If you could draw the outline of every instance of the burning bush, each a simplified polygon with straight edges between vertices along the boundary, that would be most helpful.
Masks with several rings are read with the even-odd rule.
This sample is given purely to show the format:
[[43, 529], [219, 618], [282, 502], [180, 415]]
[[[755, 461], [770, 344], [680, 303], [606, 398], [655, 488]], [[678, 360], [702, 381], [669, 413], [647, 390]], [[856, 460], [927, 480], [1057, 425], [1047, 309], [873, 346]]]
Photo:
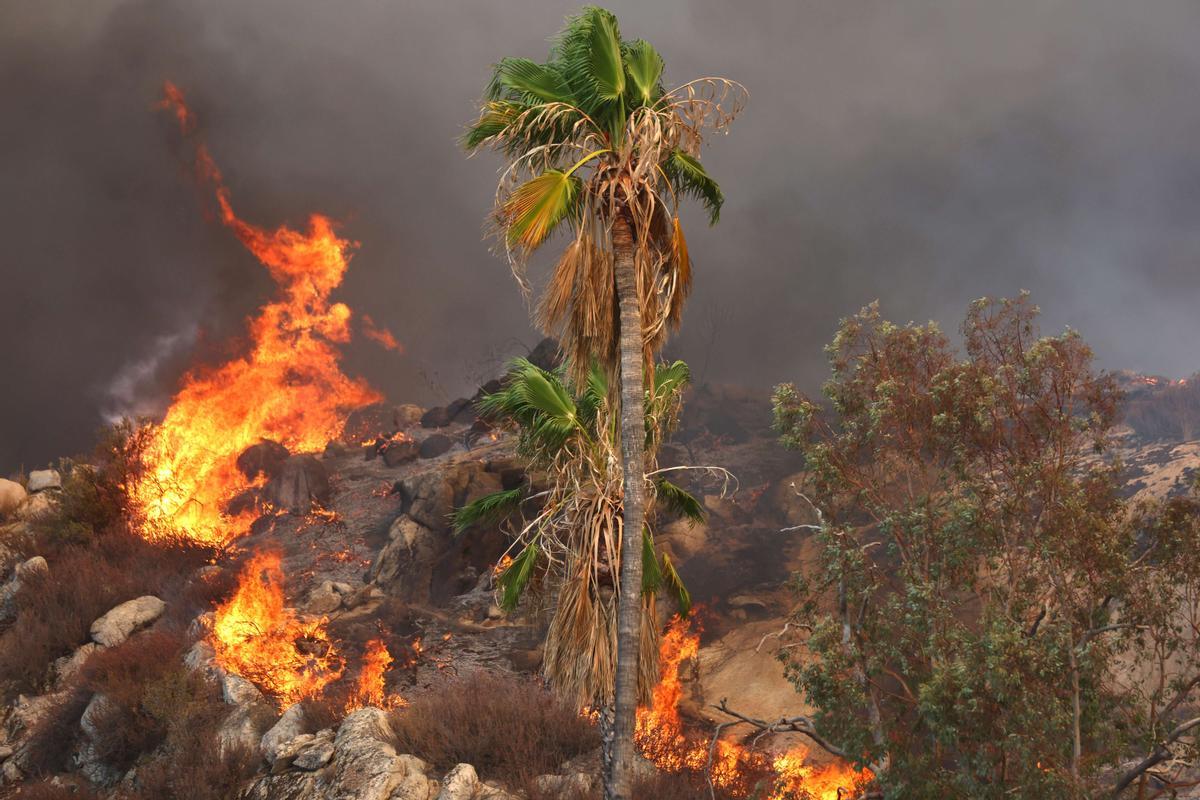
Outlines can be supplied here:
[[499, 780], [510, 786], [521, 786], [537, 775], [555, 772], [562, 763], [599, 746], [599, 736], [591, 722], [540, 685], [527, 679], [484, 672], [478, 672], [410, 698], [408, 705], [392, 713], [392, 721], [400, 751], [414, 754], [446, 770], [461, 762], [474, 764], [483, 777]]

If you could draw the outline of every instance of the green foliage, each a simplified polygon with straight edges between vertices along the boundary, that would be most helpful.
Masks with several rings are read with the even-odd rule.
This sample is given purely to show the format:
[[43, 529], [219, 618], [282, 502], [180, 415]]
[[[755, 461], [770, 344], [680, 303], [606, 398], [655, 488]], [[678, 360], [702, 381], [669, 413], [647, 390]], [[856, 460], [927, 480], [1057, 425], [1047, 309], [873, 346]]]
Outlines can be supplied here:
[[532, 578], [540, 554], [536, 538], [521, 550], [511, 563], [501, 574], [498, 580], [502, 593], [501, 608], [510, 612], [516, 608], [522, 594]]
[[676, 485], [664, 479], [659, 478], [655, 482], [657, 490], [657, 498], [666, 510], [684, 517], [693, 523], [704, 523], [705, 515], [703, 507], [697, 498]]
[[460, 534], [476, 524], [493, 524], [516, 512], [524, 499], [524, 491], [520, 488], [496, 492], [480, 498], [454, 511], [451, 517], [454, 534]]
[[[885, 797], [898, 799], [1075, 797], [1092, 794], [1105, 767], [1166, 735], [1173, 696], [1200, 672], [1198, 643], [1181, 634], [1177, 597], [1200, 588], [1200, 567], [1179, 548], [1200, 546], [1200, 523], [1178, 503], [1135, 509], [1120, 493], [1120, 466], [1107, 449], [1121, 396], [1110, 377], [1093, 373], [1090, 350], [1074, 332], [1039, 338], [1035, 310], [1025, 298], [973, 303], [963, 327], [964, 358], [934, 325], [898, 327], [882, 319], [875, 305], [844, 321], [828, 352], [833, 375], [826, 385], [827, 410], [785, 384], [775, 392], [775, 422], [783, 443], [805, 454], [809, 491], [826, 522], [814, 535], [820, 566], [798, 579], [808, 659], [786, 658], [788, 676], [815, 707], [817, 725], [828, 738], [876, 768]], [[1126, 659], [1153, 652], [1162, 674], [1136, 687], [1118, 678]], [[1079, 728], [1081, 753], [1073, 753], [1074, 729]]]
[[697, 158], [679, 149], [672, 151], [663, 168], [679, 194], [699, 199], [709, 215], [709, 224], [715, 224], [719, 221], [720, 211], [724, 201], [723, 194], [718, 184], [709, 174]]

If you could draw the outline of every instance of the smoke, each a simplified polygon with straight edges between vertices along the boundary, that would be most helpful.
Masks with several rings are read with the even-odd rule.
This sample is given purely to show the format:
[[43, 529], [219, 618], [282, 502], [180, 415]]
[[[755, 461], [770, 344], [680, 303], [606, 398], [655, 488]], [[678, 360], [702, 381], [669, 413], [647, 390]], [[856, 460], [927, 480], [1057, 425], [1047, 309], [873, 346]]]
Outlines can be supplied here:
[[[0, 164], [4, 254], [0, 261], [0, 472], [86, 448], [103, 415], [168, 395], [188, 359], [221, 357], [247, 315], [271, 295], [271, 280], [228, 232], [206, 217], [168, 120], [152, 110], [164, 78], [185, 89], [242, 216], [262, 225], [299, 224], [314, 210], [344, 221], [343, 234], [361, 243], [339, 297], [399, 340], [394, 350], [360, 335], [346, 364], [393, 398], [429, 403], [469, 392], [480, 376], [537, 337], [505, 266], [480, 238], [499, 163], [489, 155], [466, 160], [454, 143], [498, 56], [544, 56], [547, 37], [577, 4], [547, 0], [397, 4], [308, 0], [97, 0], [85, 3], [6, 3], [0, 13]], [[1083, 333], [1105, 365], [1181, 376], [1197, 369], [1195, 299], [1200, 288], [1200, 48], [1200, 6], [1186, 0], [1143, 5], [1111, 0], [839, 2], [668, 0], [612, 2], [627, 35], [648, 37], [666, 55], [668, 81], [717, 74], [741, 80], [753, 93], [746, 114], [703, 157], [729, 197], [719, 226], [708, 230], [698, 212], [687, 219], [698, 285], [672, 353], [688, 359], [703, 377], [764, 387], [784, 379], [813, 386], [826, 374], [821, 350], [839, 319], [878, 297], [893, 320], [935, 319], [952, 329], [973, 297], [1031, 289], [1050, 331], [1071, 324]], [[170, 337], [181, 337], [170, 357], [141, 362]]]

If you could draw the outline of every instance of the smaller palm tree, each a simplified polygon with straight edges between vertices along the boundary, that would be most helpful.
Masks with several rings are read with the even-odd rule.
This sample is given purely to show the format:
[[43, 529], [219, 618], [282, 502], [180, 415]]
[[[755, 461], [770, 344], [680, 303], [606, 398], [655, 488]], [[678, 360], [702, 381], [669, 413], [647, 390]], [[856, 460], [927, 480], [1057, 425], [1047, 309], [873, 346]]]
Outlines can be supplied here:
[[[623, 521], [619, 425], [604, 371], [594, 366], [579, 389], [572, 393], [562, 371], [546, 371], [521, 358], [512, 363], [503, 390], [485, 397], [478, 406], [484, 415], [518, 435], [517, 452], [549, 489], [534, 492], [532, 485], [488, 495], [455, 512], [455, 530], [517, 516], [521, 521], [498, 581], [501, 607], [514, 609], [527, 588], [537, 584], [557, 595], [547, 634], [544, 670], [555, 690], [581, 707], [609, 704], [614, 691], [617, 596], [614, 590]], [[669, 591], [683, 614], [690, 609], [691, 599], [668, 555], [657, 551], [649, 524], [642, 531], [642, 617], [639, 671], [643, 687], [656, 683], [657, 653], [656, 595]], [[659, 364], [646, 398], [645, 443], [650, 473], [659, 444], [675, 426], [683, 390], [691, 379], [686, 363]], [[704, 519], [700, 503], [684, 490], [658, 476], [650, 505], [697, 520]]]

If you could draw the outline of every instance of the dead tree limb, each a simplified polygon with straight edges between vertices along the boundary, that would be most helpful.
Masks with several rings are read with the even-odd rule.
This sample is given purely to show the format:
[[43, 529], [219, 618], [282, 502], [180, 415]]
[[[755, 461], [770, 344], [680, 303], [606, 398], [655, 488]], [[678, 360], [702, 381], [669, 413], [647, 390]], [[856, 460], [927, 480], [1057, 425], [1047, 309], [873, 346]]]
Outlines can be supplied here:
[[1186, 733], [1196, 727], [1200, 726], [1200, 716], [1181, 723], [1140, 762], [1124, 774], [1111, 793], [1111, 797], [1115, 798], [1119, 795], [1144, 773], [1172, 756], [1170, 746]]
[[827, 752], [841, 759], [850, 760], [846, 752], [822, 736], [816, 729], [815, 725], [808, 716], [783, 717], [772, 722], [747, 716], [729, 708], [724, 697], [720, 703], [711, 707], [724, 714], [756, 728], [761, 734], [795, 732], [806, 736]]

